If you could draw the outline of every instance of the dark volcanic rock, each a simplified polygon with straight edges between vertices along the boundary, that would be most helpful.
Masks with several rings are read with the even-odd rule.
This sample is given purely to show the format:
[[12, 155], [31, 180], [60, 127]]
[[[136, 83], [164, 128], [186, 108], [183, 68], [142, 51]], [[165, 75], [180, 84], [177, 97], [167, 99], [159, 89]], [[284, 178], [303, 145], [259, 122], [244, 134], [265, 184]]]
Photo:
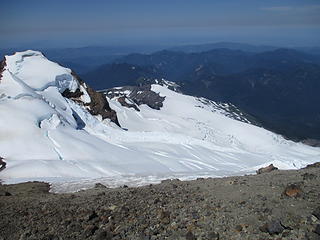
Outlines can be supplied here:
[[110, 231], [102, 229], [98, 229], [100, 230], [97, 230], [95, 239], [98, 240], [112, 240], [113, 236], [113, 235]]
[[126, 97], [133, 101], [133, 102], [139, 106], [143, 104], [147, 104], [150, 108], [158, 110], [163, 106], [163, 102], [165, 98], [166, 97], [162, 97], [157, 93], [151, 90], [151, 85], [149, 84], [150, 85], [136, 86], [127, 86], [120, 88], [116, 88], [105, 90], [104, 93], [111, 99], [115, 97]]
[[125, 96], [121, 96], [123, 97], [120, 97], [117, 99], [119, 103], [123, 106], [127, 107], [128, 108], [133, 108], [137, 111], [141, 111], [140, 110], [134, 103], [129, 103], [126, 101], [131, 101]]
[[91, 220], [98, 217], [97, 213], [94, 211], [92, 211], [88, 216], [88, 221], [92, 221]]
[[320, 220], [320, 206], [316, 208], [312, 213], [312, 214]]
[[86, 107], [87, 110], [93, 115], [99, 115], [104, 119], [109, 119], [113, 122], [119, 126], [121, 126], [120, 125], [117, 118], [116, 112], [112, 109], [111, 109], [107, 100], [103, 94], [95, 91], [89, 86], [79, 78], [80, 77], [73, 72], [71, 73], [73, 77], [77, 79], [79, 83], [87, 92], [90, 97], [91, 101], [88, 103], [84, 103], [80, 98], [83, 94], [79, 88], [74, 92], [70, 92], [67, 88], [62, 94], [63, 96], [72, 100]]
[[94, 225], [87, 225], [85, 228], [84, 233], [83, 231], [83, 235], [86, 237], [89, 237], [93, 235], [94, 234], [97, 229], [98, 231], [98, 227]]
[[294, 184], [289, 184], [291, 185], [288, 185], [285, 189], [283, 193], [283, 195], [290, 197], [297, 197], [301, 196], [302, 192], [302, 190], [298, 185]]
[[0, 63], [0, 82], [2, 78], [2, 74], [6, 65], [5, 57]]
[[192, 232], [188, 231], [186, 235], [186, 240], [196, 240], [197, 239]]
[[283, 232], [285, 229], [285, 228], [281, 223], [279, 220], [274, 220], [276, 221], [271, 221], [259, 228], [263, 232], [267, 232], [271, 235], [275, 234], [279, 234]]
[[306, 140], [302, 140], [301, 142], [307, 145], [314, 147], [320, 147], [320, 140], [314, 139], [304, 139]]
[[274, 170], [278, 170], [278, 169], [276, 166], [275, 168], [273, 164], [270, 164], [269, 166], [261, 168], [256, 171], [257, 174], [260, 174], [273, 171]]
[[314, 232], [319, 235], [320, 235], [320, 224], [318, 224], [315, 229]]
[[208, 235], [208, 238], [211, 240], [219, 240], [220, 238], [219, 233], [214, 232], [210, 232]]
[[12, 194], [6, 191], [0, 190], [0, 196], [11, 196]]

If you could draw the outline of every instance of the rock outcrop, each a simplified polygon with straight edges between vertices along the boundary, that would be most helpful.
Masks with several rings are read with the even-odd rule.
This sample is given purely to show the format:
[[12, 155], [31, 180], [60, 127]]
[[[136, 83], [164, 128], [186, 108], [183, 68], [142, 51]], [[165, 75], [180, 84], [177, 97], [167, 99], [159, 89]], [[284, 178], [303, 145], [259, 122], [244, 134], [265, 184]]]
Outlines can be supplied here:
[[[104, 91], [104, 94], [111, 99], [116, 98], [124, 97], [128, 98], [133, 101], [133, 102], [139, 106], [143, 104], [147, 104], [150, 108], [158, 110], [163, 106], [163, 102], [165, 99], [165, 97], [162, 97], [151, 89], [151, 85], [149, 84], [150, 85], [136, 86], [127, 86], [119, 88], [114, 88]], [[118, 100], [122, 105], [128, 107], [133, 107], [128, 105], [120, 102], [124, 100]]]
[[256, 171], [257, 174], [260, 174], [269, 172], [279, 169], [272, 164], [269, 165], [269, 166], [261, 168]]
[[[83, 81], [76, 73], [72, 72], [71, 71], [72, 76], [78, 80], [79, 84], [79, 88], [76, 89], [76, 91], [72, 92], [67, 89], [62, 93], [63, 96], [74, 101], [83, 106], [93, 115], [100, 115], [104, 121], [104, 119], [109, 119], [120, 127], [120, 125], [117, 118], [116, 112], [112, 109], [111, 108], [107, 100], [103, 94], [94, 90]], [[80, 97], [87, 93], [90, 99], [89, 101], [84, 101]]]
[[310, 146], [315, 147], [320, 147], [320, 140], [314, 139], [304, 139], [306, 140], [302, 140], [302, 144], [303, 143]]
[[126, 96], [122, 96], [117, 99], [119, 103], [123, 106], [127, 107], [128, 108], [132, 108], [136, 110], [136, 111], [140, 111], [140, 110], [135, 103], [131, 103], [131, 102]]
[[3, 72], [6, 65], [5, 57], [0, 63], [0, 81], [2, 78], [2, 72]]

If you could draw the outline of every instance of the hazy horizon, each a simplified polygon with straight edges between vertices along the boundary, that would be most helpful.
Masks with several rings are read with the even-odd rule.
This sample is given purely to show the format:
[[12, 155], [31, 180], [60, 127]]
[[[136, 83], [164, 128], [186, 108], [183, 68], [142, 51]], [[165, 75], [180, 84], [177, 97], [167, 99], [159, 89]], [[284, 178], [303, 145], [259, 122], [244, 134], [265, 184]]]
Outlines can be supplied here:
[[303, 1], [295, 0], [272, 1], [264, 2], [253, 0], [246, 0], [240, 1], [232, 0], [225, 2], [210, 0], [195, 1], [169, 0], [158, 2], [143, 0], [131, 1], [127, 0], [117, 1], [112, 0], [108, 1], [97, 0], [87, 1], [83, 0], [53, 1], [30, 0], [30, 1], [16, 0], [18, 1], [4, 1], [0, 10], [1, 31], [0, 48], [6, 48], [10, 47], [49, 48], [99, 46], [150, 46], [167, 47], [192, 44], [199, 44], [219, 42], [236, 42], [260, 45], [270, 45], [284, 47], [311, 47], [320, 45], [320, 1], [310, 0]]

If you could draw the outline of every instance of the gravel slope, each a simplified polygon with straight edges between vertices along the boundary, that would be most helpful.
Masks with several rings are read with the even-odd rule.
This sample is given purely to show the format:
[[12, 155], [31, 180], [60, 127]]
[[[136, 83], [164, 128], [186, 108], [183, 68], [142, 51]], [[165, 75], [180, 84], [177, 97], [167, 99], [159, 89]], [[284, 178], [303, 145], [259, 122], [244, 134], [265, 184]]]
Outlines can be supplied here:
[[258, 175], [210, 179], [199, 179], [192, 181], [167, 180], [157, 185], [134, 188], [125, 187], [113, 189], [109, 189], [97, 184], [95, 188], [76, 193], [62, 194], [48, 193], [49, 184], [37, 182], [12, 185], [0, 185], [0, 239], [144, 239], [185, 239], [189, 240], [200, 239], [320, 239], [320, 168], [317, 164], [312, 167], [295, 171], [275, 171]]

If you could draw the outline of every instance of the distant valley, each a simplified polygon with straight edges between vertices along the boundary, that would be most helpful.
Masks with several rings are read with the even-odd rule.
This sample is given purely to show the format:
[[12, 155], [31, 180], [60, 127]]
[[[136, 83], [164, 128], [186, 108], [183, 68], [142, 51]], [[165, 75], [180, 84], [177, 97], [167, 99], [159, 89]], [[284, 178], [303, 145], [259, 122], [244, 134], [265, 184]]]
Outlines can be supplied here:
[[229, 102], [239, 107], [244, 111], [256, 117], [265, 128], [272, 130], [296, 141], [315, 139], [320, 139], [320, 107], [314, 103], [320, 102], [319, 94], [320, 88], [320, 55], [307, 53], [291, 49], [278, 49], [257, 53], [223, 48], [210, 50], [205, 52], [189, 53], [165, 50], [149, 54], [132, 54], [119, 58], [112, 63], [103, 65], [81, 76], [96, 89], [103, 89], [126, 85], [141, 85], [141, 82], [164, 78], [179, 84], [182, 92], [191, 95], [205, 97], [216, 101]]

